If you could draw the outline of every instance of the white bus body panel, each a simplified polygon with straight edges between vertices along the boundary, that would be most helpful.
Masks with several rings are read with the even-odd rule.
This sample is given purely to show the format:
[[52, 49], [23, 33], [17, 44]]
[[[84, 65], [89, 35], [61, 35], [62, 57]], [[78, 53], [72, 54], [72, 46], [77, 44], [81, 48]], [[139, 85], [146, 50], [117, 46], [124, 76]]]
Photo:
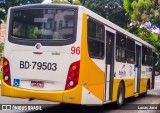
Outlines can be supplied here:
[[99, 99], [93, 94], [84, 87], [82, 87], [82, 97], [81, 104], [88, 105], [93, 105], [97, 104], [95, 105], [100, 104], [98, 105], [104, 104], [101, 102], [103, 101]]
[[[69, 67], [71, 63], [71, 60], [68, 54], [63, 52], [59, 53], [61, 55], [53, 55], [53, 52], [44, 52], [41, 54], [34, 54], [33, 51], [25, 51], [21, 50], [23, 51], [12, 51], [9, 57], [10, 64], [12, 76], [11, 79], [11, 84], [14, 85], [14, 79], [19, 79], [20, 81], [19, 87], [23, 88], [39, 90], [41, 89], [36, 87], [31, 87], [31, 81], [42, 81], [44, 82], [44, 86], [43, 90], [64, 90], [67, 76]], [[33, 70], [33, 65], [35, 65], [31, 62], [44, 62], [53, 64], [54, 63], [58, 66], [54, 67], [51, 68], [58, 68], [54, 71], [51, 69], [52, 70], [44, 70], [42, 69], [38, 70], [36, 65]], [[26, 62], [27, 69], [23, 68], [20, 68], [20, 61]], [[28, 61], [29, 63], [29, 69], [28, 66]], [[65, 66], [64, 64], [65, 62]], [[21, 67], [23, 67], [22, 65]]]

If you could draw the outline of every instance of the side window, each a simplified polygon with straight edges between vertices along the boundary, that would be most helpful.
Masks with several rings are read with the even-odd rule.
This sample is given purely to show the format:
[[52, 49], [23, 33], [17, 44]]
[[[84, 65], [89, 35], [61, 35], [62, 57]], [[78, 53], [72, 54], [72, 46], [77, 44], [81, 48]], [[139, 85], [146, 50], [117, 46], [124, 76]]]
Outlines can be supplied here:
[[126, 55], [127, 59], [127, 62], [130, 63], [134, 64], [135, 62], [135, 41], [129, 38], [127, 38], [127, 57]]
[[155, 63], [156, 65], [159, 59], [158, 56], [154, 51], [153, 53], [153, 61], [152, 59], [153, 63], [152, 63], [154, 67], [155, 65]]
[[142, 65], [147, 65], [147, 47], [146, 46], [142, 46]]
[[142, 46], [142, 64], [145, 65], [152, 66], [152, 49], [148, 47], [147, 49], [147, 46]]
[[117, 33], [119, 34], [116, 35], [116, 60], [119, 62], [126, 62], [126, 36], [122, 34]]
[[104, 33], [105, 33], [104, 29], [104, 25], [101, 24], [91, 19], [88, 19], [88, 49], [90, 57], [95, 58], [103, 59], [104, 57], [104, 40], [105, 42], [104, 38], [105, 40]]
[[150, 66], [152, 66], [152, 49], [148, 48], [147, 49], [147, 58], [146, 62], [147, 60], [147, 65]]

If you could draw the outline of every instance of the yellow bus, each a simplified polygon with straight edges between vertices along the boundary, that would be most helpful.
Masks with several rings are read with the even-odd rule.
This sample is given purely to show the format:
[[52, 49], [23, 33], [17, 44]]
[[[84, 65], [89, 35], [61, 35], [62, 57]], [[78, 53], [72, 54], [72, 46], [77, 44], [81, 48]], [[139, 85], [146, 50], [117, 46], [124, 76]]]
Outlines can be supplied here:
[[2, 96], [5, 96], [21, 98], [28, 98], [45, 100], [57, 102], [77, 104], [87, 105], [92, 104], [104, 104], [112, 102], [116, 102], [118, 106], [122, 106], [125, 98], [134, 96], [136, 97], [141, 94], [146, 95], [147, 93], [147, 89], [152, 89], [154, 86], [154, 68], [155, 60], [153, 60], [155, 55], [155, 48], [151, 45], [102, 17], [86, 8], [82, 6], [53, 4], [35, 4], [33, 5], [28, 5], [13, 7], [9, 9], [7, 21], [7, 31], [5, 44], [3, 65]]

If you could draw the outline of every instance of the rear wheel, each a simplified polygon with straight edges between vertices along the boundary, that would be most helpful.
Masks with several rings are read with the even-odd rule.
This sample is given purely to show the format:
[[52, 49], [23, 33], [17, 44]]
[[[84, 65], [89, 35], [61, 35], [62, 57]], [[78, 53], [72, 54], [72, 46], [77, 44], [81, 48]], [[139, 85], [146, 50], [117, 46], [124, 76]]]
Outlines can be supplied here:
[[124, 102], [124, 87], [122, 83], [120, 83], [118, 91], [117, 99], [117, 103], [115, 104], [117, 104], [117, 108], [123, 107], [122, 106]]

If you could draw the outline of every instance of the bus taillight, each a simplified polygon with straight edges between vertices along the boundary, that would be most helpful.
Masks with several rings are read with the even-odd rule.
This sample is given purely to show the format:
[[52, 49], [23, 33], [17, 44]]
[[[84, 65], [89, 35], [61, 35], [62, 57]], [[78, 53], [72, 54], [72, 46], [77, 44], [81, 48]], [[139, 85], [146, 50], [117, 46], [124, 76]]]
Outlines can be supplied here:
[[80, 61], [76, 61], [78, 62], [75, 62], [71, 64], [68, 72], [67, 79], [66, 83], [65, 90], [68, 90], [74, 88], [78, 83], [79, 73], [80, 65]]
[[5, 58], [3, 60], [3, 78], [6, 84], [11, 85], [10, 71], [9, 61]]

